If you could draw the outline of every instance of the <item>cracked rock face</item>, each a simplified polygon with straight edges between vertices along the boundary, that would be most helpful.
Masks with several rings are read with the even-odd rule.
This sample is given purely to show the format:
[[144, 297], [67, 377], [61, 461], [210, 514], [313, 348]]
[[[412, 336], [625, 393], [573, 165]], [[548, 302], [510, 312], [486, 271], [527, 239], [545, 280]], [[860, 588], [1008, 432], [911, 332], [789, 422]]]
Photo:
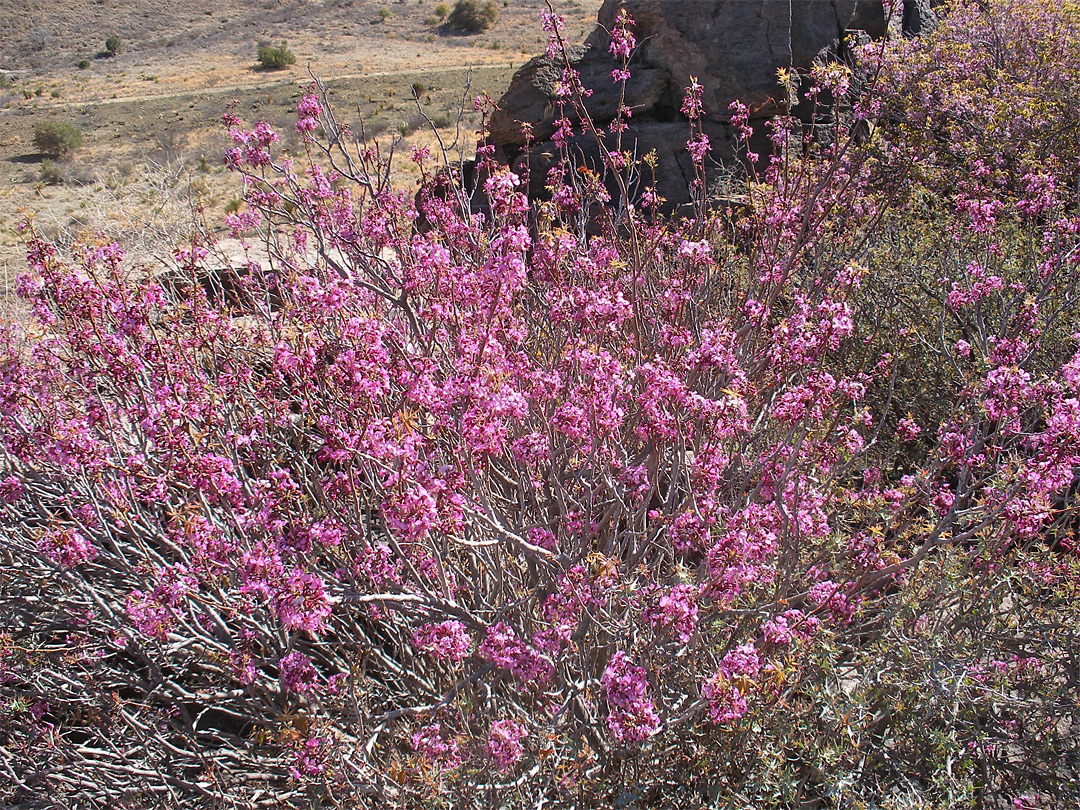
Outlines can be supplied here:
[[[693, 177], [684, 145], [690, 130], [679, 112], [684, 90], [694, 75], [704, 87], [705, 128], [713, 144], [712, 158], [724, 164], [735, 160], [733, 136], [728, 130], [729, 106], [737, 98], [749, 107], [753, 118], [766, 118], [786, 110], [786, 101], [777, 81], [778, 68], [808, 70], [816, 60], [848, 58], [845, 36], [856, 31], [875, 38], [890, 34], [881, 0], [606, 0], [598, 13], [598, 24], [585, 43], [568, 48], [567, 56], [587, 87], [594, 90], [586, 105], [595, 123], [601, 127], [615, 118], [621, 88], [610, 77], [616, 63], [608, 51], [610, 29], [621, 6], [634, 17], [638, 48], [630, 63], [631, 77], [626, 86], [626, 104], [632, 109], [631, 127], [624, 135], [624, 148], [636, 145], [639, 155], [656, 148], [660, 164], [657, 174], [665, 186], [659, 192], [676, 204], [688, 198], [683, 175]], [[490, 122], [489, 140], [501, 160], [516, 167], [529, 159], [533, 178], [543, 185], [543, 170], [557, 152], [550, 140], [559, 113], [554, 89], [562, 74], [562, 59], [539, 56], [517, 71]], [[904, 23], [931, 24], [930, 0], [906, 0], [917, 11], [904, 15]], [[587, 160], [597, 149], [581, 136], [574, 141]], [[526, 154], [522, 123], [531, 124], [534, 144]]]

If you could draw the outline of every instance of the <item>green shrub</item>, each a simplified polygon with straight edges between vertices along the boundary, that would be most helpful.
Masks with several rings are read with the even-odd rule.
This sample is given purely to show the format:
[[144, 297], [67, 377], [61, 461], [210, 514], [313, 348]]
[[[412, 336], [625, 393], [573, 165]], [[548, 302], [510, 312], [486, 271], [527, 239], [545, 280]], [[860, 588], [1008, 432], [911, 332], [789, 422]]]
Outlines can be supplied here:
[[277, 47], [266, 43], [259, 43], [257, 50], [257, 58], [261, 68], [267, 70], [277, 70], [284, 69], [296, 63], [296, 55], [287, 48], [287, 43], [283, 43]]
[[105, 42], [105, 52], [109, 57], [113, 57], [122, 52], [124, 46], [121, 38], [115, 35], [112, 35], [107, 38]]
[[450, 12], [449, 6], [445, 3], [439, 2], [434, 9], [434, 16], [439, 20], [444, 20]]
[[85, 59], [81, 59], [77, 64], [77, 66], [80, 70], [84, 70], [89, 68], [91, 64], [89, 60]]
[[84, 138], [83, 133], [70, 123], [53, 121], [47, 121], [34, 124], [34, 144], [40, 152], [52, 158], [62, 158], [69, 155], [82, 145]]
[[381, 7], [377, 13], [379, 20], [384, 22], [388, 20], [392, 15], [389, 9], [385, 7]]
[[476, 0], [457, 0], [447, 20], [450, 27], [469, 33], [477, 33], [487, 30], [497, 21], [499, 12], [494, 0], [481, 3]]

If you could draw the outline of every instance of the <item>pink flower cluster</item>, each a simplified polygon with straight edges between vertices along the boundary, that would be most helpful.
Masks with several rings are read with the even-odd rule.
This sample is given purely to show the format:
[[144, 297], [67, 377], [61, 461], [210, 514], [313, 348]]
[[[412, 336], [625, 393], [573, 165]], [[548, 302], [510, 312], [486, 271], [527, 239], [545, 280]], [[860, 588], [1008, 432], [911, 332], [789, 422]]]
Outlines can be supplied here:
[[197, 588], [198, 582], [183, 564], [156, 568], [156, 585], [148, 594], [139, 589], [133, 589], [127, 601], [127, 611], [139, 633], [164, 642], [176, 625], [178, 610], [186, 599], [191, 591]]
[[636, 45], [636, 39], [631, 30], [634, 24], [633, 17], [624, 9], [619, 9], [615, 19], [615, 25], [610, 35], [609, 51], [614, 58], [625, 62], [629, 59]]
[[446, 735], [441, 723], [437, 722], [424, 726], [414, 733], [411, 740], [413, 748], [430, 763], [437, 765], [443, 769], [451, 770], [457, 768], [462, 762], [459, 746], [455, 739]]
[[276, 591], [274, 598], [275, 609], [284, 626], [290, 630], [305, 631], [313, 634], [321, 632], [325, 629], [326, 621], [333, 609], [325, 591], [324, 583], [320, 577], [297, 568], [293, 570]]
[[787, 646], [799, 640], [808, 640], [820, 627], [820, 621], [815, 617], [809, 616], [797, 609], [790, 609], [762, 624], [762, 635], [766, 642], [778, 646]]
[[648, 596], [649, 600], [642, 613], [642, 617], [651, 624], [654, 629], [673, 634], [682, 643], [689, 641], [695, 629], [698, 617], [698, 589], [688, 584], [679, 584], [667, 589], [661, 589]]
[[54, 562], [65, 567], [72, 568], [92, 560], [97, 556], [97, 551], [91, 542], [73, 527], [61, 530], [49, 530], [43, 533], [37, 543], [38, 552]]
[[297, 133], [310, 133], [317, 129], [318, 125], [318, 119], [323, 110], [317, 95], [313, 94], [308, 94], [303, 97], [297, 107], [298, 120], [296, 126]]
[[413, 632], [413, 644], [419, 649], [429, 654], [437, 660], [461, 661], [468, 653], [472, 640], [464, 624], [456, 620], [447, 620], [439, 623], [422, 625]]
[[487, 751], [499, 772], [506, 772], [516, 763], [520, 760], [524, 753], [524, 747], [523, 740], [529, 736], [525, 728], [518, 722], [504, 719], [494, 721], [491, 726], [486, 745]]
[[314, 688], [318, 675], [309, 658], [298, 651], [294, 651], [280, 659], [279, 663], [281, 683], [285, 691], [302, 694], [310, 691]]
[[602, 677], [605, 697], [609, 707], [608, 727], [616, 741], [627, 743], [640, 743], [657, 734], [661, 728], [660, 719], [649, 696], [649, 687], [646, 670], [633, 664], [629, 656], [623, 650], [614, 652]]
[[526, 683], [544, 684], [551, 680], [554, 673], [554, 666], [542, 654], [519, 638], [515, 631], [506, 622], [500, 622], [487, 629], [486, 636], [479, 648], [480, 655], [498, 666], [509, 671], [516, 677]]
[[850, 588], [827, 579], [813, 585], [808, 592], [808, 599], [814, 605], [827, 609], [835, 621], [842, 623], [849, 623], [858, 611], [861, 600], [860, 596], [852, 592]]
[[761, 663], [756, 650], [752, 645], [746, 644], [729, 651], [723, 658], [716, 674], [703, 685], [702, 693], [709, 703], [709, 717], [712, 722], [719, 725], [730, 724], [742, 718], [749, 711], [745, 696], [746, 681], [757, 676], [761, 669]]

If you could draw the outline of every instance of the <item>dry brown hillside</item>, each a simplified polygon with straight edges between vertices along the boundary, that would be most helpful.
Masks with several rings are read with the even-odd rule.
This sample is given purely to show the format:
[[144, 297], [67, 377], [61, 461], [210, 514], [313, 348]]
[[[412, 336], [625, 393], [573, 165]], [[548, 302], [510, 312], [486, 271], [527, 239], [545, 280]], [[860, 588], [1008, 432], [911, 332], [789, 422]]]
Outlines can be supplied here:
[[[500, 0], [497, 24], [485, 32], [468, 36], [448, 30], [437, 18], [439, 0], [233, 0], [148, 3], [135, 0], [0, 0], [0, 313], [16, 311], [10, 284], [22, 261], [16, 222], [30, 211], [47, 232], [103, 231], [117, 233], [165, 256], [169, 234], [183, 231], [191, 198], [208, 207], [211, 217], [236, 199], [237, 188], [219, 166], [225, 141], [218, 121], [227, 104], [236, 99], [243, 115], [289, 128], [301, 87], [315, 75], [328, 82], [336, 107], [364, 120], [367, 130], [385, 140], [403, 136], [411, 140], [430, 137], [412, 99], [414, 86], [430, 119], [452, 137], [465, 89], [499, 95], [515, 68], [543, 48], [538, 0]], [[47, 120], [69, 122], [85, 133], [85, 144], [67, 161], [47, 161], [33, 145], [34, 123]], [[581, 40], [592, 27], [601, 0], [552, 3], [566, 19], [569, 38]], [[298, 60], [288, 71], [259, 71], [255, 51], [260, 42], [286, 43]], [[123, 48], [114, 56], [106, 56], [105, 40], [119, 36]], [[465, 125], [473, 124], [470, 104], [465, 105]]]

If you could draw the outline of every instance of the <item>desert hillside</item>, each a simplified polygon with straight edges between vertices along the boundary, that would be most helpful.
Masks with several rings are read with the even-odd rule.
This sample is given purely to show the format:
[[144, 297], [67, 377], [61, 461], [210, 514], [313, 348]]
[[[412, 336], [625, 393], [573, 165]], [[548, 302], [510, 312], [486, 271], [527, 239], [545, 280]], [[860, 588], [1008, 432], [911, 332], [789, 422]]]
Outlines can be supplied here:
[[[90, 231], [145, 232], [145, 249], [164, 248], [166, 231], [181, 229], [189, 218], [188, 200], [197, 200], [212, 218], [239, 196], [233, 180], [221, 170], [221, 156], [227, 145], [219, 118], [232, 101], [247, 118], [262, 118], [291, 131], [300, 90], [316, 76], [328, 84], [339, 110], [387, 145], [395, 138], [432, 141], [431, 129], [413, 100], [413, 87], [419, 90], [423, 112], [446, 136], [448, 146], [470, 148], [475, 122], [470, 96], [483, 92], [499, 96], [514, 70], [543, 47], [538, 0], [509, 0], [499, 6], [499, 18], [490, 29], [470, 36], [448, 29], [435, 0], [330, 0], [323, 2], [260, 0], [146, 3], [133, 0], [83, 0], [21, 3], [0, 0], [0, 15], [6, 30], [0, 41], [0, 314], [15, 311], [11, 283], [24, 261], [16, 222], [31, 212], [48, 233]], [[34, 124], [44, 121], [70, 122], [84, 134], [84, 144], [66, 161], [49, 161], [34, 148]], [[567, 35], [581, 40], [592, 27], [600, 0], [561, 0], [553, 5], [567, 19]], [[262, 71], [255, 58], [258, 43], [287, 44], [297, 63], [287, 70]], [[120, 50], [111, 57], [104, 46], [109, 37], [119, 37]]]

